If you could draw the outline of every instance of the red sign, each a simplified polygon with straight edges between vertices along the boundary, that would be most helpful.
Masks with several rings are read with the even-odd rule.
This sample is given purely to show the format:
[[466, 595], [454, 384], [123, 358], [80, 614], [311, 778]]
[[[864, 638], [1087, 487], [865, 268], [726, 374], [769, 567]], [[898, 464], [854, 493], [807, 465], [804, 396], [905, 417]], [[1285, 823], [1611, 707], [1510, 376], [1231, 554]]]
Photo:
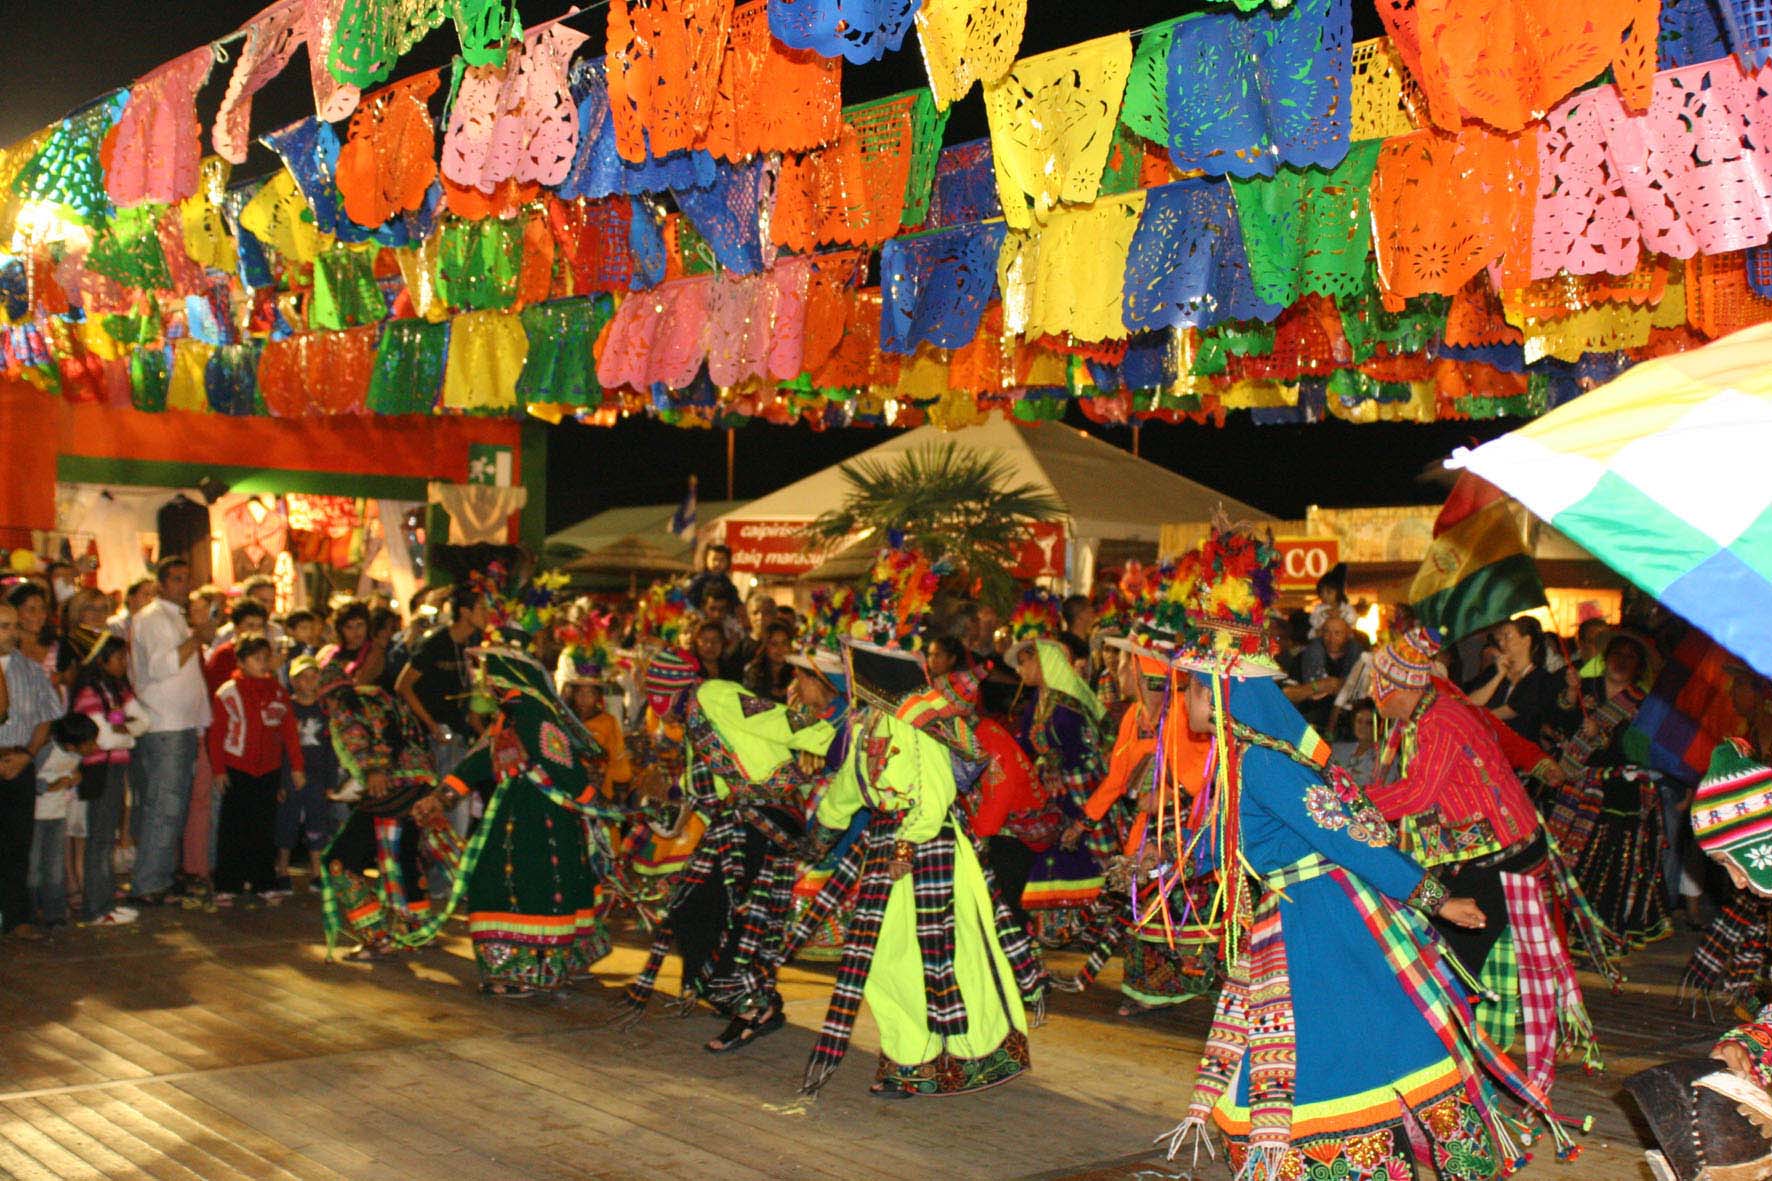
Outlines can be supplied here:
[[1334, 537], [1318, 538], [1275, 538], [1275, 544], [1279, 559], [1275, 582], [1277, 588], [1291, 590], [1313, 590], [1321, 578], [1339, 563], [1339, 539]]
[[770, 578], [792, 579], [817, 567], [827, 555], [823, 550], [809, 544], [807, 538], [808, 520], [750, 520], [727, 522], [725, 529], [725, 543], [732, 551], [732, 567], [734, 571]]
[[1066, 555], [1065, 525], [1058, 522], [1036, 522], [1027, 527], [1028, 536], [1020, 547], [1017, 563], [1010, 573], [1017, 579], [1061, 578], [1065, 575]]

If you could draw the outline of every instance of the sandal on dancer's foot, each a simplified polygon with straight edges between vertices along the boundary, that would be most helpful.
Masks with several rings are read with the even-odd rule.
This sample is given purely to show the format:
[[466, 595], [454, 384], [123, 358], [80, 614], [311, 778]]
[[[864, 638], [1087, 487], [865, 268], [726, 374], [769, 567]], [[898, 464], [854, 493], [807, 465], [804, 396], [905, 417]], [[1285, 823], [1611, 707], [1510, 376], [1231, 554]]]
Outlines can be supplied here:
[[1061, 974], [1053, 974], [1050, 978], [1050, 984], [1053, 991], [1072, 994], [1080, 994], [1087, 990], [1088, 982], [1081, 976], [1068, 976]]
[[779, 1006], [772, 1006], [766, 1015], [734, 1016], [720, 1036], [703, 1045], [708, 1052], [719, 1054], [739, 1049], [783, 1027], [785, 1023], [785, 1015]]
[[497, 982], [482, 985], [481, 990], [488, 995], [508, 1000], [532, 1000], [542, 998], [549, 995], [543, 990], [523, 985]]
[[914, 1098], [914, 1093], [895, 1083], [882, 1080], [874, 1082], [869, 1088], [869, 1094], [874, 1097], [885, 1100], [902, 1100]]
[[392, 955], [392, 950], [376, 945], [364, 944], [344, 954], [342, 958], [347, 962], [362, 963], [370, 963], [379, 962], [388, 958]]
[[1126, 1019], [1132, 1019], [1146, 1015], [1153, 1011], [1154, 1007], [1130, 1000], [1126, 1000], [1121, 1003], [1117, 1010], [1117, 1016]]

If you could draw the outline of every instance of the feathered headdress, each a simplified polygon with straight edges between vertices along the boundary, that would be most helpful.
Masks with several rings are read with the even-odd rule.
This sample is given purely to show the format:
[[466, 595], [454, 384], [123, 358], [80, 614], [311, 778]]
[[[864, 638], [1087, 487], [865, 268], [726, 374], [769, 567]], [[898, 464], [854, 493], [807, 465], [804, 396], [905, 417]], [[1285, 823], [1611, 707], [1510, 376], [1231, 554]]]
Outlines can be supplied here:
[[1128, 592], [1126, 637], [1107, 641], [1113, 646], [1154, 655], [1166, 655], [1193, 645], [1196, 638], [1190, 611], [1199, 580], [1200, 561], [1198, 551], [1191, 551], [1178, 559], [1163, 562], [1154, 567], [1140, 568], [1121, 580], [1122, 592]]
[[603, 683], [615, 672], [616, 658], [609, 641], [610, 616], [594, 613], [555, 631], [563, 645], [556, 667], [556, 685], [562, 693], [573, 683]]
[[649, 640], [660, 646], [670, 648], [679, 647], [690, 615], [689, 602], [686, 587], [676, 583], [654, 583], [639, 602], [634, 624], [636, 636], [643, 641]]
[[[1109, 635], [1125, 635], [1129, 629], [1131, 621], [1130, 610], [1132, 598], [1122, 589], [1125, 582], [1124, 575], [1119, 583], [1108, 583], [1098, 587], [1093, 602], [1098, 630]], [[1136, 562], [1127, 564], [1129, 570], [1137, 566]]]
[[487, 643], [502, 643], [525, 647], [552, 622], [558, 611], [558, 603], [570, 579], [562, 572], [540, 573], [506, 593], [511, 574], [502, 563], [492, 562], [482, 569], [468, 572], [468, 582], [485, 597], [490, 609], [490, 616], [485, 635]]
[[869, 638], [880, 645], [915, 650], [921, 646], [923, 636], [931, 622], [931, 610], [944, 568], [900, 542], [880, 549], [868, 582], [860, 593], [858, 607], [861, 622]]
[[822, 651], [837, 652], [844, 638], [852, 636], [858, 618], [857, 597], [853, 589], [847, 587], [829, 588], [822, 587], [812, 592], [809, 618], [802, 638], [807, 648]]
[[1050, 591], [1040, 587], [1032, 587], [1024, 595], [1010, 615], [1008, 625], [1012, 639], [1017, 642], [1026, 640], [1057, 637], [1064, 629], [1064, 621], [1059, 598]]
[[1224, 673], [1241, 677], [1278, 677], [1277, 644], [1268, 623], [1276, 596], [1274, 574], [1279, 556], [1270, 535], [1258, 537], [1249, 524], [1233, 526], [1220, 517], [1197, 552], [1197, 580], [1187, 601], [1186, 620], [1197, 633], [1180, 663], [1197, 671]]

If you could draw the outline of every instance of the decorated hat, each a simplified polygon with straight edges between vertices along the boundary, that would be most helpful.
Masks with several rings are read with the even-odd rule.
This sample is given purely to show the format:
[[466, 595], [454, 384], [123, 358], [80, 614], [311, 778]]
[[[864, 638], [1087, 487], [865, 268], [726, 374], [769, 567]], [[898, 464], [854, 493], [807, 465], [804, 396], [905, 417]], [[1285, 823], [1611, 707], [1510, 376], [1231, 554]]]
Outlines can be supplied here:
[[944, 569], [898, 538], [894, 543], [882, 548], [878, 553], [867, 583], [861, 590], [857, 604], [861, 628], [868, 639], [877, 645], [915, 650], [919, 648], [932, 623], [931, 611]]
[[826, 648], [818, 647], [790, 655], [786, 660], [789, 665], [810, 672], [822, 680], [836, 693], [843, 695], [848, 694], [848, 680], [844, 661], [838, 652]]
[[1433, 675], [1433, 662], [1441, 646], [1441, 638], [1435, 630], [1419, 625], [1408, 629], [1373, 655], [1373, 674], [1381, 693], [1387, 689], [1418, 690], [1427, 688]]
[[613, 677], [616, 667], [616, 657], [609, 644], [609, 617], [592, 614], [573, 624], [557, 629], [556, 634], [563, 644], [556, 666], [555, 675], [556, 686], [563, 695], [569, 684], [603, 684]]
[[929, 680], [923, 658], [916, 652], [848, 638], [843, 645], [843, 657], [849, 686], [856, 697], [864, 703], [890, 713], [895, 713], [908, 698], [929, 688]]
[[650, 646], [675, 647], [684, 640], [684, 631], [690, 619], [690, 604], [685, 586], [673, 583], [654, 583], [640, 600], [634, 622], [635, 633], [641, 642]]
[[1055, 637], [1065, 629], [1060, 599], [1049, 590], [1036, 586], [1029, 589], [1011, 613], [1008, 622], [1009, 631], [1013, 640], [1019, 643], [1035, 639]]
[[325, 696], [342, 688], [354, 686], [354, 679], [347, 661], [339, 654], [335, 653], [333, 657], [319, 662], [320, 680], [317, 690], [318, 695]]
[[1192, 638], [1189, 608], [1198, 580], [1199, 555], [1197, 549], [1177, 560], [1164, 562], [1155, 567], [1128, 571], [1137, 576], [1122, 578], [1122, 589], [1128, 591], [1125, 634], [1105, 641], [1109, 646], [1132, 653], [1146, 661], [1166, 663], [1180, 647], [1188, 645]]
[[501, 564], [494, 563], [482, 574], [478, 574], [477, 582], [483, 587], [492, 606], [487, 632], [488, 640], [525, 648], [554, 621], [560, 610], [559, 603], [570, 578], [562, 572], [543, 572], [518, 585], [508, 596], [500, 593], [507, 576]]
[[653, 711], [661, 717], [679, 712], [683, 697], [701, 681], [699, 668], [691, 657], [674, 648], [668, 648], [654, 654], [648, 662], [643, 680], [643, 690]]
[[976, 688], [968, 675], [957, 679], [951, 676], [936, 677], [923, 689], [904, 698], [894, 712], [896, 717], [908, 723], [964, 758], [978, 758], [980, 749], [973, 725], [977, 698], [967, 696], [968, 689]]
[[1192, 633], [1181, 648], [1175, 662], [1188, 670], [1240, 678], [1278, 678], [1284, 675], [1278, 663], [1276, 638], [1270, 633], [1269, 619], [1276, 597], [1274, 575], [1279, 557], [1270, 536], [1258, 537], [1249, 525], [1231, 525], [1222, 517], [1215, 522], [1197, 552], [1196, 580], [1189, 595], [1186, 619]]
[[827, 588], [823, 586], [813, 591], [806, 625], [803, 634], [806, 646], [811, 649], [823, 650], [837, 657], [839, 665], [842, 639], [853, 635], [858, 618], [857, 597], [853, 589], [846, 587]]
[[1131, 626], [1130, 613], [1132, 597], [1126, 590], [1127, 580], [1142, 577], [1141, 564], [1130, 560], [1119, 582], [1107, 582], [1097, 587], [1092, 604], [1096, 615], [1096, 633], [1107, 636], [1125, 636]]
[[1635, 644], [1642, 656], [1642, 666], [1637, 680], [1645, 686], [1652, 685], [1659, 675], [1665, 661], [1656, 643], [1650, 636], [1636, 629], [1620, 625], [1604, 628], [1595, 638], [1595, 649], [1603, 656], [1615, 642], [1624, 642]]
[[1745, 740], [1734, 737], [1716, 745], [1708, 772], [1698, 787], [1691, 808], [1691, 822], [1700, 847], [1709, 855], [1722, 855], [1747, 875], [1755, 892], [1772, 897], [1772, 769], [1755, 759]]

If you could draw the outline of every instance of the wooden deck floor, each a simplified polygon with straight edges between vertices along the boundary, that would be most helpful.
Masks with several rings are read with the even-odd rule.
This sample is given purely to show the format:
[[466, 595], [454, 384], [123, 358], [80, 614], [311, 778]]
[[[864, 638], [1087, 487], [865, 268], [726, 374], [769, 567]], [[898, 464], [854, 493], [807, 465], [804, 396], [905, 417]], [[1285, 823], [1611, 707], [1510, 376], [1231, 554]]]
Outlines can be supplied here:
[[[632, 939], [598, 967], [599, 983], [534, 1006], [483, 999], [474, 992], [465, 938], [384, 966], [325, 963], [316, 903], [308, 897], [269, 911], [154, 912], [132, 929], [70, 932], [45, 945], [0, 944], [0, 1176], [25, 1179], [359, 1178], [470, 1181], [481, 1178], [862, 1178], [957, 1177], [1224, 1178], [1221, 1164], [1190, 1171], [1151, 1154], [1150, 1139], [1180, 1117], [1209, 1014], [1204, 1003], [1129, 1022], [1115, 1017], [1117, 974], [1086, 996], [1059, 996], [1033, 1042], [1035, 1071], [1008, 1087], [961, 1101], [883, 1104], [865, 1095], [877, 1042], [864, 1012], [849, 1061], [815, 1103], [793, 1094], [828, 994], [829, 974], [815, 967], [786, 973], [789, 1028], [739, 1055], [712, 1057], [699, 1048], [718, 1028], [711, 1015], [671, 1018], [658, 1005], [638, 1030], [609, 1029], [616, 991], [638, 969], [644, 953]], [[1582, 1159], [1571, 1166], [1536, 1163], [1526, 1175], [1593, 1181], [1647, 1177], [1616, 1080], [1664, 1057], [1701, 1051], [1719, 1026], [1679, 1005], [1674, 985], [1690, 943], [1675, 939], [1633, 959], [1633, 981], [1620, 997], [1589, 989], [1612, 1071], [1596, 1079], [1565, 1075], [1561, 1104], [1597, 1116]], [[660, 989], [676, 991], [669, 968]]]

